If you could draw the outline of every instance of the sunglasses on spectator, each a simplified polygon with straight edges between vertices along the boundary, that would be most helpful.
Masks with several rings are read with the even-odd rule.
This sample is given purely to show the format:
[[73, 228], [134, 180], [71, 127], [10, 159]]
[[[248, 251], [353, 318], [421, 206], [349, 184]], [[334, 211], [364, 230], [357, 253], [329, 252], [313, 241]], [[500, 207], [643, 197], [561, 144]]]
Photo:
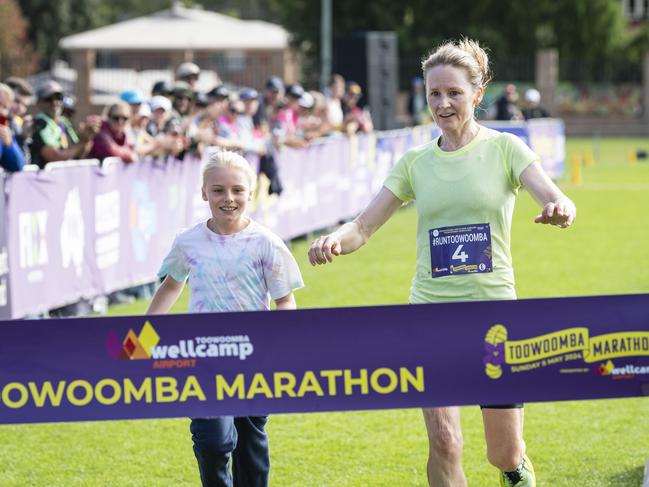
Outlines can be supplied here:
[[111, 114], [110, 119], [117, 122], [118, 121], [127, 121], [129, 117], [122, 115], [112, 115]]

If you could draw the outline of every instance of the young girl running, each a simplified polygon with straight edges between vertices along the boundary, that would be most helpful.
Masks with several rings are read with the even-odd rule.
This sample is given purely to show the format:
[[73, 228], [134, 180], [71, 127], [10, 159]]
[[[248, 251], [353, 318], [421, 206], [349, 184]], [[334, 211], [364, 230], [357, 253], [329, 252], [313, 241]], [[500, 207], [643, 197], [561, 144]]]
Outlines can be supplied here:
[[[254, 189], [255, 175], [245, 158], [231, 152], [220, 152], [213, 156], [203, 169], [202, 197], [210, 205], [211, 218], [178, 235], [158, 274], [164, 280], [152, 299], [147, 314], [164, 314], [175, 303], [188, 279], [190, 291], [189, 313], [233, 311], [270, 310], [270, 297], [275, 301], [277, 310], [296, 309], [293, 291], [302, 287], [303, 283], [299, 269], [291, 253], [279, 237], [246, 216], [246, 210]], [[197, 418], [191, 419], [190, 430], [203, 486], [234, 487], [264, 487], [268, 485], [269, 457], [267, 434], [264, 428], [268, 417], [226, 417]], [[232, 456], [232, 477], [229, 469]]]

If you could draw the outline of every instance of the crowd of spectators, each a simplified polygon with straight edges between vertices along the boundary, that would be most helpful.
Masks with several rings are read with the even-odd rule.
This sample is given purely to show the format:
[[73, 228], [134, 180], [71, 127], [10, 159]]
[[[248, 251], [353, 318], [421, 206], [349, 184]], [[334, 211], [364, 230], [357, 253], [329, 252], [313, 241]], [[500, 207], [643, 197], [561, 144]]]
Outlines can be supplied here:
[[[18, 171], [31, 162], [42, 169], [50, 162], [76, 159], [118, 157], [126, 163], [132, 163], [145, 156], [182, 157], [187, 154], [201, 155], [207, 145], [243, 152], [253, 152], [261, 156], [261, 168], [268, 168], [268, 174], [272, 181], [273, 154], [282, 146], [301, 148], [322, 137], [373, 131], [373, 125], [369, 107], [361, 105], [363, 94], [360, 85], [335, 73], [324, 93], [306, 90], [299, 84], [286, 85], [278, 76], [268, 79], [260, 92], [250, 87], [235, 88], [221, 83], [206, 92], [198, 91], [197, 86], [201, 71], [198, 65], [187, 61], [176, 68], [175, 82], [161, 80], [154, 84], [148, 96], [135, 89], [126, 89], [119, 95], [119, 99], [104, 108], [102, 113], [77, 120], [74, 97], [52, 79], [34, 88], [23, 78], [11, 77], [0, 83], [0, 167], [6, 171]], [[499, 120], [523, 120], [548, 116], [548, 112], [541, 107], [539, 91], [529, 88], [521, 98], [514, 84], [506, 84], [502, 94], [488, 110], [487, 117]], [[430, 122], [423, 79], [413, 78], [407, 106], [411, 122], [417, 124]], [[275, 193], [281, 187], [280, 183], [273, 185]]]
[[549, 117], [549, 113], [541, 105], [541, 96], [539, 91], [534, 88], [526, 89], [522, 101], [515, 84], [509, 83], [504, 86], [502, 94], [496, 100], [492, 107], [491, 114], [491, 118], [504, 121], [517, 121], [528, 120], [534, 118], [542, 118]]
[[116, 157], [129, 164], [145, 156], [173, 156], [182, 158], [186, 154], [201, 155], [207, 145], [243, 152], [253, 152], [269, 160], [281, 146], [302, 148], [319, 138], [342, 133], [371, 132], [373, 127], [369, 108], [359, 106], [363, 94], [360, 86], [351, 80], [347, 82], [339, 75], [334, 75], [326, 92], [308, 91], [298, 84], [287, 85], [278, 77], [268, 78], [261, 92], [249, 87], [235, 88], [221, 83], [206, 92], [197, 91], [197, 84], [201, 71], [196, 64], [187, 62], [180, 65], [175, 72], [175, 82], [157, 81], [148, 96], [135, 89], [124, 90], [116, 101], [105, 107], [101, 113], [76, 120], [75, 99], [54, 80], [49, 80], [34, 89], [22, 78], [10, 78], [0, 85], [0, 132], [2, 169], [16, 172], [31, 162], [41, 168], [54, 161]]

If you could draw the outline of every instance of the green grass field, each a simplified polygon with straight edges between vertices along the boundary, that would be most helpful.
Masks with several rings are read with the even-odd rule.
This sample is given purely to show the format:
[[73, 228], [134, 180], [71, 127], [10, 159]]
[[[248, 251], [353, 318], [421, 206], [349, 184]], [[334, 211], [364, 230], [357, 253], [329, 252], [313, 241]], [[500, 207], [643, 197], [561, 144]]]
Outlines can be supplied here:
[[[637, 148], [649, 149], [649, 139], [605, 139], [596, 143], [589, 139], [569, 139], [566, 153], [593, 149], [597, 162], [583, 171], [583, 184], [577, 187], [565, 182], [561, 186], [578, 206], [578, 219], [569, 231], [538, 225], [532, 221], [538, 210], [528, 194], [521, 193], [514, 217], [512, 249], [520, 298], [636, 293], [649, 293], [649, 162], [628, 163], [626, 153]], [[6, 426], [0, 426], [0, 486], [180, 486], [200, 485], [186, 419]], [[420, 410], [391, 410], [370, 412], [274, 415], [269, 423], [272, 457], [272, 486], [370, 487], [426, 486], [425, 463], [428, 449]], [[539, 487], [636, 487], [641, 485], [644, 465], [649, 458], [649, 398], [528, 404], [526, 408], [526, 438], [529, 456], [534, 460]], [[399, 212], [365, 247], [352, 256], [341, 257], [334, 265], [313, 269], [306, 261], [307, 242], [295, 242], [293, 248], [307, 286], [296, 294], [299, 307], [325, 307], [405, 303], [414, 266], [415, 214], [412, 208]], [[462, 411], [465, 440], [464, 466], [471, 486], [498, 486], [495, 470], [487, 464], [479, 408], [466, 406]], [[112, 308], [112, 314], [138, 314], [144, 311], [146, 302]], [[182, 312], [188, 304], [186, 294], [174, 310]]]

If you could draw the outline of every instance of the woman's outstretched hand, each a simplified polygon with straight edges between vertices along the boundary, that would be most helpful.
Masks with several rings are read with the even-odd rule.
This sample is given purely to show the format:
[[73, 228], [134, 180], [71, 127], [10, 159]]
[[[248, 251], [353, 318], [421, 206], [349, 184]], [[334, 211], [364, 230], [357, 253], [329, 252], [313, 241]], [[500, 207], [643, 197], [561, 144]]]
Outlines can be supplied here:
[[341, 244], [338, 238], [331, 234], [330, 235], [322, 236], [314, 240], [309, 249], [308, 254], [309, 260], [312, 266], [334, 262], [333, 261], [334, 256], [339, 256], [342, 251]]
[[567, 228], [572, 224], [576, 216], [576, 209], [574, 204], [569, 199], [550, 202], [544, 205], [542, 212], [534, 220], [536, 223], [547, 224], [558, 226], [561, 228]]

